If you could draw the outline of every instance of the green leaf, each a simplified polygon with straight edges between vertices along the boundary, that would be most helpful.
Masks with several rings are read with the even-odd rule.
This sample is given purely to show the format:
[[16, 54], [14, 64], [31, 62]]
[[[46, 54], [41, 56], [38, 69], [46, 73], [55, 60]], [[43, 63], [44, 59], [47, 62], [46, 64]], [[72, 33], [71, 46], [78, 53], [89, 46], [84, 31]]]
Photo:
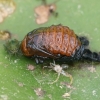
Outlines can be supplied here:
[[[0, 41], [0, 100], [42, 100], [40, 99], [47, 100], [69, 100], [67, 99], [76, 100], [100, 100], [100, 95], [99, 97], [100, 91], [100, 64], [96, 64], [92, 62], [82, 62], [74, 63], [74, 65], [69, 65], [69, 68], [65, 71], [72, 75], [73, 79], [73, 83], [71, 87], [70, 88], [64, 83], [69, 83], [70, 79], [62, 75], [61, 74], [59, 79], [56, 83], [52, 84], [48, 84], [48, 82], [52, 82], [53, 81], [57, 78], [57, 73], [47, 68], [42, 69], [42, 65], [36, 65], [34, 59], [32, 59], [22, 56], [21, 57], [17, 56], [13, 56], [8, 59], [9, 57], [3, 46], [4, 42], [5, 41]], [[56, 3], [58, 15], [55, 19], [55, 17], [51, 15], [47, 23], [40, 25], [36, 24], [34, 14], [34, 8], [42, 4], [43, 3], [39, 0], [15, 0], [16, 5], [16, 9], [15, 12], [5, 19], [3, 23], [0, 23], [0, 30], [7, 30], [11, 32], [12, 33], [12, 37], [18, 39], [20, 42], [24, 38], [26, 34], [36, 28], [50, 26], [54, 24], [61, 24], [67, 26], [74, 30], [77, 35], [83, 36], [87, 36], [90, 42], [90, 46], [89, 47], [92, 51], [96, 51], [99, 52], [100, 50], [100, 19], [100, 0], [90, 1], [92, 0], [60, 0]], [[37, 95], [35, 90], [40, 88], [43, 93], [42, 97]], [[34, 65], [32, 66], [36, 68], [32, 71], [27, 69], [28, 64]], [[69, 93], [70, 95], [69, 97], [65, 98], [62, 96], [66, 93]], [[47, 3], [49, 4], [55, 1], [53, 0], [48, 0]]]

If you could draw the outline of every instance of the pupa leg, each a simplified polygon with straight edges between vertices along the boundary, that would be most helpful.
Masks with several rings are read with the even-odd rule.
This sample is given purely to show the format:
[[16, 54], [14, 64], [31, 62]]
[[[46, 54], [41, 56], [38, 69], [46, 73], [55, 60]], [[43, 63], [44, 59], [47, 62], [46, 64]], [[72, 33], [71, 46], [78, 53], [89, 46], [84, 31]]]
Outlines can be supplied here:
[[36, 64], [43, 63], [44, 61], [44, 59], [39, 57], [35, 57], [35, 60]]

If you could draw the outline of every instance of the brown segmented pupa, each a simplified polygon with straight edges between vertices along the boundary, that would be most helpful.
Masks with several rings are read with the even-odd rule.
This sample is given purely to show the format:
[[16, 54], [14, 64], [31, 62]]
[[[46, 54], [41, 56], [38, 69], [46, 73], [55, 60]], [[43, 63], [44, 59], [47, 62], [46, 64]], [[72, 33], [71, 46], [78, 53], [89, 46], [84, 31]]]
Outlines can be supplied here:
[[59, 25], [53, 25], [49, 27], [42, 27], [35, 29], [27, 34], [23, 40], [21, 44], [21, 50], [24, 55], [27, 56], [35, 57], [35, 59], [37, 63], [41, 62], [42, 63], [44, 59], [48, 58], [52, 58], [59, 61], [65, 61], [63, 62], [78, 60], [83, 59], [87, 59], [97, 61], [99, 61], [100, 59], [98, 54], [94, 52], [92, 53], [89, 49], [85, 49], [87, 48], [85, 47], [89, 45], [89, 42], [86, 37], [78, 37], [74, 32], [74, 31], [69, 28], [70, 27]]

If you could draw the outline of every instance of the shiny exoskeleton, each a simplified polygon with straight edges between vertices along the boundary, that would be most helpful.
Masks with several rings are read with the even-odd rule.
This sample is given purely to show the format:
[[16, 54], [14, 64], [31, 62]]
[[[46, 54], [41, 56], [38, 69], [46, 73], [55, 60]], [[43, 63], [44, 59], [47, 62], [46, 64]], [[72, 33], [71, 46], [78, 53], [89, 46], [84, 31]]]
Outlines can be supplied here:
[[85, 59], [93, 61], [100, 61], [100, 57], [97, 53], [93, 52], [92, 52], [88, 49], [86, 49], [89, 44], [89, 42], [86, 37], [79, 37], [75, 34], [73, 30], [69, 29], [69, 27], [60, 25], [53, 25], [49, 27], [44, 27], [38, 28], [28, 33], [23, 40], [21, 44], [21, 50], [24, 55], [30, 57], [34, 57], [36, 61], [36, 63], [43, 63], [44, 58], [45, 59], [52, 58], [58, 61], [61, 61], [66, 62], [78, 60]]

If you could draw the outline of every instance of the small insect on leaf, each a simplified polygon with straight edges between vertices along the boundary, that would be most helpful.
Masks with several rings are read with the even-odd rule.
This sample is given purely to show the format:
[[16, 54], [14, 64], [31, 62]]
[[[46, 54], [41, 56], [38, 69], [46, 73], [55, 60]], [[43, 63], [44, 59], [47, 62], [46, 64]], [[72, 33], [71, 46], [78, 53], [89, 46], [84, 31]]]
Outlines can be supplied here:
[[52, 14], [55, 16], [57, 16], [57, 13], [55, 12], [56, 8], [56, 4], [55, 3], [49, 4], [46, 3], [46, 0], [41, 0], [43, 1], [43, 5], [41, 5], [35, 8], [36, 24], [37, 23], [38, 24], [42, 24], [48, 21], [49, 20], [49, 16]]
[[2, 31], [1, 29], [0, 34], [0, 40], [7, 40], [11, 38], [11, 33], [7, 31]]
[[4, 18], [8, 16], [14, 12], [16, 7], [15, 2], [12, 0], [0, 0], [0, 23], [3, 22]]
[[18, 40], [14, 39], [15, 40], [10, 40], [6, 41], [6, 43], [4, 45], [5, 50], [6, 50], [9, 55], [17, 55], [21, 54], [20, 51], [19, 47], [20, 49], [20, 42]]
[[[73, 81], [73, 79], [72, 75], [71, 75], [63, 70], [64, 69], [66, 69], [58, 64], [55, 64], [55, 60], [54, 63], [50, 63], [50, 66], [43, 66], [46, 67], [50, 68], [56, 72], [57, 72], [58, 76], [57, 76], [56, 80], [52, 81], [54, 82], [47, 83], [49, 84], [53, 84], [57, 82], [60, 76], [61, 73], [63, 75], [70, 78], [70, 82], [69, 85], [72, 85]], [[64, 66], [65, 66], [65, 65], [64, 64]]]

